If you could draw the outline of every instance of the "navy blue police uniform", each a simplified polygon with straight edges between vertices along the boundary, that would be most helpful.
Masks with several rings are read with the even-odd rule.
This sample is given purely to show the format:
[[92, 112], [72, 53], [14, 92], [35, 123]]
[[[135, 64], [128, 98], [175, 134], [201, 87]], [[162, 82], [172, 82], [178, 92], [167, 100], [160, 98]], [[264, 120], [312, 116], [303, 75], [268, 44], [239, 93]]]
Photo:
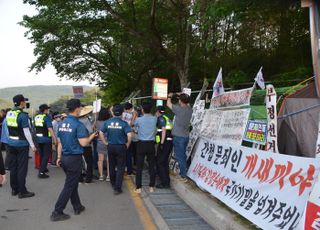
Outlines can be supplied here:
[[80, 144], [78, 139], [84, 138], [88, 138], [88, 132], [84, 125], [79, 121], [77, 117], [69, 115], [64, 120], [58, 127], [58, 137], [61, 143], [62, 147], [61, 166], [66, 174], [66, 178], [63, 190], [62, 190], [56, 203], [54, 212], [57, 214], [62, 214], [69, 200], [70, 199], [74, 209], [76, 211], [82, 208], [82, 207], [78, 191], [78, 185], [79, 179], [81, 175], [82, 165], [82, 155], [84, 151], [83, 147]]
[[41, 162], [39, 170], [39, 175], [37, 175], [41, 178], [46, 178], [49, 176], [44, 173], [48, 172], [47, 165], [49, 158], [52, 153], [52, 138], [50, 133], [48, 129], [53, 127], [52, 123], [52, 119], [46, 114], [45, 113], [41, 113], [37, 115], [36, 114], [34, 123], [36, 132], [36, 142], [38, 143]]
[[26, 188], [26, 179], [28, 168], [29, 144], [25, 136], [23, 129], [25, 128], [29, 128], [29, 118], [27, 113], [23, 112], [21, 108], [17, 107], [13, 107], [13, 109], [7, 113], [6, 121], [9, 133], [8, 146], [8, 150], [10, 157], [9, 169], [10, 171], [10, 185], [12, 189], [12, 195], [21, 194], [25, 194], [28, 192]]
[[[100, 131], [106, 134], [107, 139], [108, 143], [108, 152], [110, 171], [110, 180], [115, 192], [122, 192], [122, 183], [125, 169], [126, 161], [126, 153], [127, 149], [126, 145], [127, 141], [127, 134], [133, 131], [132, 130], [128, 123], [122, 120], [121, 117], [114, 117], [107, 120]], [[117, 167], [117, 172], [116, 170]]]
[[[172, 128], [172, 124], [170, 120], [166, 115], [162, 114], [158, 117], [157, 122], [157, 128], [156, 143], [158, 144], [157, 151], [156, 162], [157, 160], [157, 170], [161, 183], [156, 186], [158, 188], [166, 188], [170, 187], [169, 165], [169, 160], [170, 154], [173, 148], [172, 137], [171, 132]], [[162, 135], [162, 129], [165, 128], [166, 130], [166, 135], [163, 143], [161, 143]]]

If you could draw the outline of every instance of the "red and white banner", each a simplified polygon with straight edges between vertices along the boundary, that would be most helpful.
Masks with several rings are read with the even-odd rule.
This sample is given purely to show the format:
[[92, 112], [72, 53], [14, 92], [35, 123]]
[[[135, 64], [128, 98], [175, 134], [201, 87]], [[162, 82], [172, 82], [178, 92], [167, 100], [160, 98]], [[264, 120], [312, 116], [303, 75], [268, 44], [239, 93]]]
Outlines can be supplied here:
[[195, 154], [188, 172], [188, 176], [200, 187], [204, 189], [253, 223], [263, 229], [273, 230], [274, 229], [295, 229], [298, 225], [303, 215], [310, 192], [314, 184], [318, 178], [320, 164], [320, 160], [316, 159], [291, 156], [278, 154], [240, 146], [216, 142], [201, 138], [195, 148]]
[[278, 153], [277, 131], [277, 107], [276, 103], [277, 97], [276, 92], [273, 86], [274, 85], [267, 85], [266, 88], [266, 104], [267, 114], [268, 130], [266, 150], [268, 151], [272, 151], [276, 153]]
[[244, 89], [235, 91], [224, 92], [223, 94], [212, 98], [211, 101], [210, 108], [230, 107], [236, 107], [250, 105], [250, 101], [252, 93], [253, 88], [246, 88], [248, 89]]

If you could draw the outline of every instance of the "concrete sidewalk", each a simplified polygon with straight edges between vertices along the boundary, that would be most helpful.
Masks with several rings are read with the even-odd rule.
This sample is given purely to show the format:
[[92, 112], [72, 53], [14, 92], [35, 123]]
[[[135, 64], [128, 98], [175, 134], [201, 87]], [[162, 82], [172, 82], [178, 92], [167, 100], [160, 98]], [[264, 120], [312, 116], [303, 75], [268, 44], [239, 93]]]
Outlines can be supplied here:
[[65, 176], [61, 168], [57, 168], [49, 167], [50, 173], [50, 179], [38, 179], [37, 172], [34, 168], [33, 159], [30, 159], [27, 181], [27, 189], [37, 194], [34, 198], [20, 199], [16, 196], [11, 196], [11, 189], [9, 183], [0, 189], [0, 230], [17, 230], [21, 229], [26, 230], [86, 230], [121, 230], [125, 229], [136, 230], [140, 230], [144, 228], [125, 182], [123, 184], [123, 194], [116, 196], [113, 195], [113, 191], [109, 182], [103, 182], [95, 181], [91, 184], [79, 184], [79, 191], [82, 202], [86, 209], [81, 215], [75, 217], [70, 201], [64, 212], [71, 215], [71, 219], [63, 222], [51, 222], [49, 218], [54, 207], [55, 203], [64, 183]]

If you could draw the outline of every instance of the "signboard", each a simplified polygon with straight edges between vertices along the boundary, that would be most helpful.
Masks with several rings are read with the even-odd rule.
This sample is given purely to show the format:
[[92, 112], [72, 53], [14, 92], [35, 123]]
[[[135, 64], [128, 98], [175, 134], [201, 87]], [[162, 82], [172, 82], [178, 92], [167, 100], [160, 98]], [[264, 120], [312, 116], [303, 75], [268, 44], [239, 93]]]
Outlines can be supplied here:
[[93, 113], [99, 113], [101, 109], [101, 101], [102, 103], [101, 99], [99, 99], [93, 102]]
[[267, 123], [262, 121], [257, 121], [249, 120], [247, 124], [246, 130], [244, 135], [243, 140], [253, 143], [264, 145], [266, 144], [267, 134]]
[[75, 98], [81, 98], [85, 95], [84, 94], [83, 86], [75, 86], [71, 87], [73, 88], [73, 93]]
[[153, 86], [152, 99], [165, 100], [167, 100], [168, 88], [168, 79], [158, 78], [153, 78]]
[[250, 105], [250, 101], [252, 93], [253, 88], [247, 88], [249, 89], [245, 89], [234, 91], [225, 92], [224, 94], [214, 97], [211, 100], [210, 108], [229, 107], [243, 106]]
[[269, 151], [274, 151], [272, 152], [278, 153], [277, 131], [277, 115], [276, 98], [277, 98], [275, 89], [274, 89], [273, 85], [267, 85], [266, 88], [266, 99], [267, 119], [268, 124], [267, 139], [267, 143], [266, 150]]
[[188, 175], [198, 186], [207, 191], [244, 217], [261, 228], [270, 230], [281, 229], [295, 229], [301, 219], [305, 209], [306, 203], [312, 188], [317, 179], [319, 173], [320, 161], [316, 159], [291, 156], [262, 151], [255, 149], [212, 141], [201, 138], [196, 146], [194, 158], [188, 171]]
[[201, 137], [204, 137], [212, 140], [221, 141], [234, 144], [241, 145], [243, 137], [247, 123], [250, 112], [250, 107], [245, 109], [229, 110], [222, 111], [224, 110], [206, 110], [203, 117], [201, 127], [200, 133]]
[[186, 94], [190, 96], [191, 94], [191, 88], [183, 88], [183, 89], [182, 93]]

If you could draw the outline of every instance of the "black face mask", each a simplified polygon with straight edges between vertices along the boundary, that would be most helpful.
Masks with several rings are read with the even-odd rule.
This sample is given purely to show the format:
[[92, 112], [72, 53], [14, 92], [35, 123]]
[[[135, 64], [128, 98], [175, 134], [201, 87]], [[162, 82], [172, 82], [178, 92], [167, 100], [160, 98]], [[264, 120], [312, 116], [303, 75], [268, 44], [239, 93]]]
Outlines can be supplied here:
[[26, 109], [29, 109], [30, 107], [30, 103], [28, 103], [30, 102], [26, 103]]

